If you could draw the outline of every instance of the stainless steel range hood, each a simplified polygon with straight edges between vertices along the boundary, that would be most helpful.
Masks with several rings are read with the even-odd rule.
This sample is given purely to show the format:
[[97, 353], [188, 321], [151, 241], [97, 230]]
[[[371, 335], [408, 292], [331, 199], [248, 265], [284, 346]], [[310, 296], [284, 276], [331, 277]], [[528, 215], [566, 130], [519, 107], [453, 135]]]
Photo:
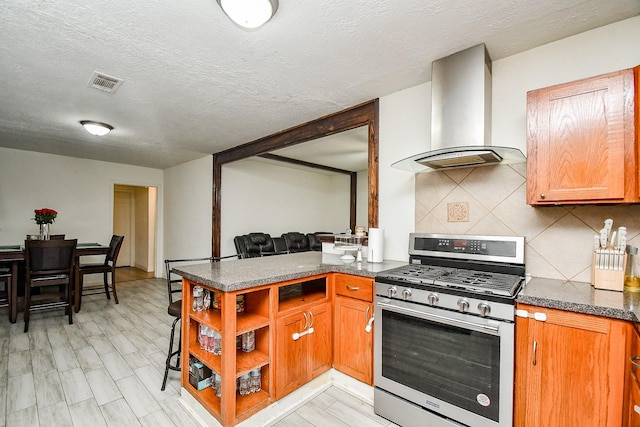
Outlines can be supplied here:
[[526, 158], [517, 148], [491, 146], [491, 62], [484, 43], [433, 62], [432, 67], [432, 93], [431, 150], [394, 163], [392, 166], [416, 173], [451, 168], [473, 167], [501, 163], [525, 162]]

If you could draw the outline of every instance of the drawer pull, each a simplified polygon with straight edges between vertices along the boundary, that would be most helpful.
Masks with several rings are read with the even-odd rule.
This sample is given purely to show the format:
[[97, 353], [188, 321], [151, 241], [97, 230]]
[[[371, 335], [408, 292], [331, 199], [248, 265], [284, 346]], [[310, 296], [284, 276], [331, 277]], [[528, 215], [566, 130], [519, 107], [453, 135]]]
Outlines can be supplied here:
[[630, 358], [630, 361], [633, 366], [637, 368], [640, 368], [640, 356], [634, 356]]
[[352, 291], [356, 291], [360, 290], [360, 287], [348, 285], [346, 285], [346, 287], [347, 289]]

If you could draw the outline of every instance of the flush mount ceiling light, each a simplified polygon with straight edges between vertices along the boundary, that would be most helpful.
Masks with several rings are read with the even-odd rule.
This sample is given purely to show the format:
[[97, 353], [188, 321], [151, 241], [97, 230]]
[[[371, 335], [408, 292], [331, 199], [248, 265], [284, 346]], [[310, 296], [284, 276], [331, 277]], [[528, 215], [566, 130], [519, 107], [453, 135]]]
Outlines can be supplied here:
[[260, 27], [272, 18], [278, 8], [278, 0], [216, 0], [228, 17], [235, 23], [243, 28], [252, 29]]
[[99, 122], [89, 121], [84, 120], [79, 122], [87, 131], [93, 135], [98, 136], [103, 136], [109, 133], [114, 128], [107, 124]]

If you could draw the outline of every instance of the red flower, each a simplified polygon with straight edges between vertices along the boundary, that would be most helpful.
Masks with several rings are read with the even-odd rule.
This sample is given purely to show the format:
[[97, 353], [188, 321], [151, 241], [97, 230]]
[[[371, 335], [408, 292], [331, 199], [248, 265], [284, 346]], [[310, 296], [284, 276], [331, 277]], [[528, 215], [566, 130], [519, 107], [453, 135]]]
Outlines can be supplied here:
[[37, 224], [50, 224], [54, 222], [57, 215], [57, 211], [47, 208], [40, 209], [34, 209], [35, 215], [34, 219]]

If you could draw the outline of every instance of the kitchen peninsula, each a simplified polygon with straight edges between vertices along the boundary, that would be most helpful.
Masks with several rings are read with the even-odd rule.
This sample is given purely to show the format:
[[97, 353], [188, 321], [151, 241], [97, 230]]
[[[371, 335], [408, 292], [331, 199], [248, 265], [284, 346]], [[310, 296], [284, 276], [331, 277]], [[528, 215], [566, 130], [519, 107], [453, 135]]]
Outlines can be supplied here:
[[[234, 425], [246, 419], [330, 369], [337, 360], [343, 361], [351, 355], [353, 362], [346, 360], [344, 372], [357, 378], [358, 369], [371, 372], [373, 354], [371, 333], [364, 329], [372, 315], [373, 279], [378, 272], [402, 265], [407, 262], [389, 261], [378, 263], [358, 262], [344, 263], [338, 255], [315, 252], [291, 254], [175, 267], [174, 272], [183, 276], [182, 339], [182, 388], [224, 426]], [[363, 349], [340, 348], [334, 334], [338, 300], [353, 299], [355, 307], [363, 306], [360, 324], [342, 324], [340, 332], [354, 343], [363, 343]], [[196, 359], [220, 377], [221, 392], [216, 395], [216, 390], [210, 386], [202, 387], [190, 384], [190, 361]], [[217, 355], [202, 349], [199, 340], [202, 326], [221, 335], [222, 354]], [[194, 287], [199, 286], [211, 292], [211, 301], [218, 307], [198, 312], [192, 310]], [[236, 391], [236, 380], [252, 372], [259, 372], [261, 389], [247, 394], [241, 394]], [[248, 332], [254, 339], [254, 350], [247, 352], [236, 346]]]

